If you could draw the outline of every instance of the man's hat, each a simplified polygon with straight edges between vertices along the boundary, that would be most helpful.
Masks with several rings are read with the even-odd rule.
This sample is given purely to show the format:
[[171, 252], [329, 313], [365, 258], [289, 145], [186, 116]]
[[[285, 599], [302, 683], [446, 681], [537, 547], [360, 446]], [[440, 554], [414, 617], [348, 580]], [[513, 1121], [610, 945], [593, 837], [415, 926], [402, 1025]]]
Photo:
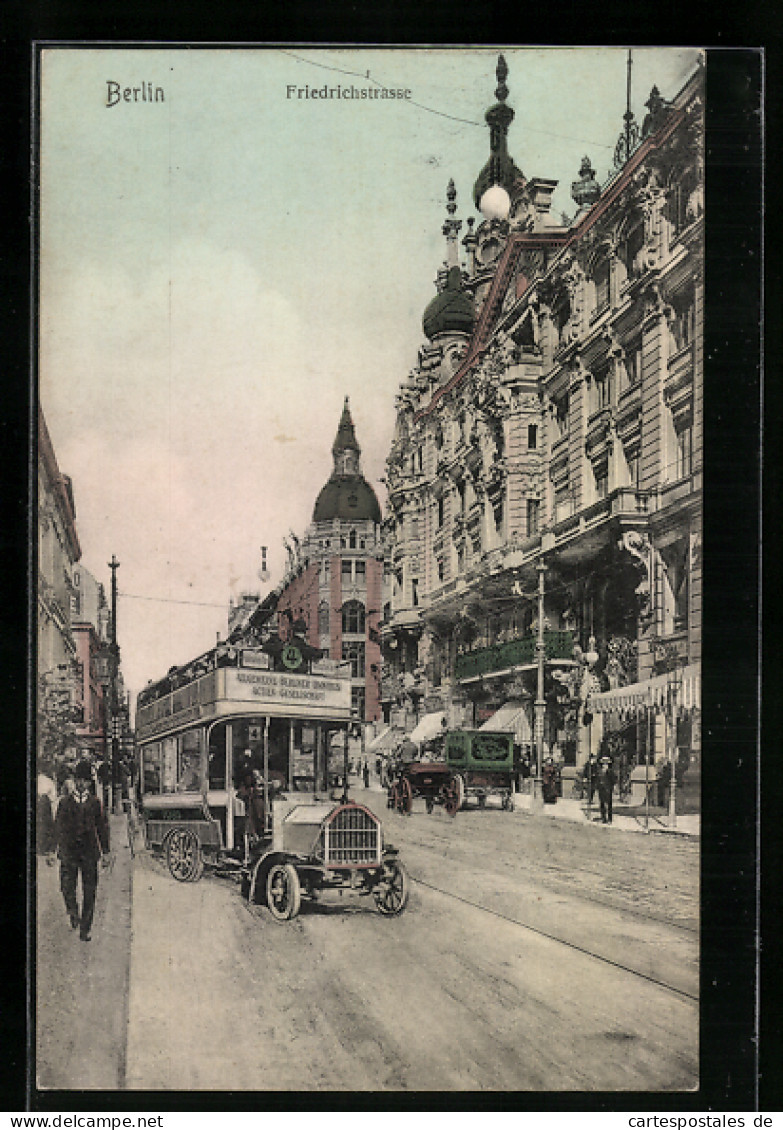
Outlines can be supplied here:
[[612, 762], [612, 758], [605, 754], [600, 758], [600, 763], [604, 764], [605, 763], [611, 764]]
[[82, 759], [77, 765], [74, 771], [74, 777], [77, 779], [92, 780], [92, 772], [91, 763], [86, 759]]

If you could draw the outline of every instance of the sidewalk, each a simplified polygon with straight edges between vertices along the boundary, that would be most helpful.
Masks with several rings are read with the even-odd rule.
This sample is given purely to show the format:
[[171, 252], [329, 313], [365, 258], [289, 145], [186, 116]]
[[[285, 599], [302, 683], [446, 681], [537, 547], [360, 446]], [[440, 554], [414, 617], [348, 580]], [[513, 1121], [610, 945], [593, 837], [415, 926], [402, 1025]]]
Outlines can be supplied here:
[[91, 942], [83, 942], [69, 924], [59, 887], [59, 862], [49, 866], [43, 857], [37, 857], [36, 1038], [36, 1081], [40, 1090], [119, 1090], [124, 1086], [131, 926], [132, 856], [125, 813], [109, 816], [112, 862], [111, 868], [100, 872]]
[[[700, 837], [700, 815], [696, 813], [677, 814], [675, 826], [670, 827], [668, 812], [660, 808], [651, 808], [648, 823], [644, 808], [623, 805], [615, 801], [613, 808], [613, 820], [611, 825], [601, 825], [602, 827], [647, 834], [662, 834], [692, 837]], [[601, 824], [597, 796], [590, 812], [585, 801], [560, 797], [554, 805], [540, 803], [534, 807], [531, 793], [515, 793], [513, 797], [514, 811], [530, 816], [567, 820], [578, 823]], [[369, 791], [386, 793], [386, 789], [372, 776]], [[351, 789], [357, 790], [362, 788], [361, 782], [351, 780]]]
[[532, 794], [514, 794], [514, 811], [528, 815], [568, 820], [581, 823], [596, 823], [604, 827], [623, 831], [696, 837], [700, 837], [700, 813], [677, 814], [675, 824], [670, 826], [668, 812], [653, 807], [650, 811], [648, 824], [644, 809], [632, 808], [615, 803], [613, 807], [613, 819], [611, 825], [601, 825], [599, 805], [595, 800], [590, 811], [585, 801], [559, 797], [555, 804], [538, 804], [535, 808]]

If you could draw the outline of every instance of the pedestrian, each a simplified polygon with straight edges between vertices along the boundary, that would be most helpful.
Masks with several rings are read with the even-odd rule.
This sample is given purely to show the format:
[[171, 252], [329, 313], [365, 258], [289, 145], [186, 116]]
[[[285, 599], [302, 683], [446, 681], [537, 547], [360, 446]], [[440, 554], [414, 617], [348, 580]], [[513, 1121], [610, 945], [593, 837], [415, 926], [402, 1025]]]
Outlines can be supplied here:
[[54, 863], [53, 854], [55, 849], [54, 820], [57, 799], [56, 788], [53, 777], [42, 769], [37, 778], [36, 831], [36, 848], [38, 853], [46, 858], [48, 863]]
[[[90, 762], [85, 758], [75, 767], [73, 791], [62, 798], [58, 806], [55, 825], [56, 840], [60, 862], [60, 885], [72, 928], [80, 928], [80, 939], [90, 941], [98, 881], [98, 861], [100, 857], [105, 866], [109, 860], [109, 837], [107, 821], [100, 801], [93, 794], [90, 787], [92, 776]], [[77, 903], [77, 882], [81, 873], [82, 910], [80, 915]]]
[[616, 778], [611, 757], [606, 754], [601, 757], [598, 765], [597, 784], [599, 798], [601, 821], [605, 823], [612, 823], [612, 796]]
[[366, 759], [363, 764], [363, 778], [364, 788], [367, 789], [369, 788], [370, 778], [369, 765]]
[[542, 769], [542, 794], [544, 803], [552, 804], [556, 803], [558, 788], [558, 771], [553, 759], [548, 757]]
[[589, 805], [592, 805], [597, 784], [598, 772], [598, 765], [595, 754], [591, 753], [584, 767], [583, 774], [584, 787], [586, 792]]

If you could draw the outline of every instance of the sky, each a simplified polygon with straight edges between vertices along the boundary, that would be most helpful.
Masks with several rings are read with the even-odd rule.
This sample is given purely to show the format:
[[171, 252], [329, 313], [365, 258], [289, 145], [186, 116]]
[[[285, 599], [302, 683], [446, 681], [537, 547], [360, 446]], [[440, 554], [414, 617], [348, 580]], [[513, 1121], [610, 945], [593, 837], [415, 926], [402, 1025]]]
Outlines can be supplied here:
[[[315, 498], [332, 470], [331, 445], [348, 395], [366, 476], [384, 504], [383, 474], [393, 432], [395, 395], [425, 342], [420, 323], [445, 254], [446, 187], [455, 179], [458, 219], [476, 216], [471, 189], [490, 152], [484, 113], [493, 103], [499, 50], [508, 62], [509, 151], [525, 176], [557, 179], [552, 209], [574, 215], [570, 191], [583, 155], [589, 156], [601, 182], [609, 173], [626, 105], [626, 50], [617, 48], [462, 49], [52, 48], [43, 51], [41, 73], [39, 395], [61, 471], [72, 478], [83, 565], [109, 589], [111, 555], [119, 559], [117, 628], [126, 685], [134, 695], [150, 680], [211, 647], [226, 631], [229, 600], [248, 590], [265, 595], [283, 579], [289, 530], [301, 536], [311, 520]], [[652, 84], [671, 99], [696, 67], [699, 53], [691, 48], [640, 48], [633, 51], [632, 108], [640, 125]], [[310, 99], [295, 92], [338, 85], [411, 91], [408, 99]], [[164, 92], [163, 101], [109, 101], [110, 85]], [[269, 578], [260, 579], [261, 546], [267, 546]]]

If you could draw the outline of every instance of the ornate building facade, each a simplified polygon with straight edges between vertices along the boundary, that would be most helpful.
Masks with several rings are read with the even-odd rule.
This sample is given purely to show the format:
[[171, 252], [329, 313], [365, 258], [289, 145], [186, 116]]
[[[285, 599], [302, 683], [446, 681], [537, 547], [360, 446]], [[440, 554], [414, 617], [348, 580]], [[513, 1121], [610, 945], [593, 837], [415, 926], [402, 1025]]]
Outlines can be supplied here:
[[422, 324], [427, 341], [397, 397], [395, 434], [388, 459], [382, 704], [385, 720], [407, 731], [425, 715], [443, 713], [448, 726], [478, 726], [504, 708], [520, 743], [533, 745], [537, 668], [538, 577], [544, 577], [545, 741], [574, 773], [607, 732], [621, 733], [631, 760], [666, 758], [664, 722], [649, 711], [660, 682], [679, 672], [678, 719], [669, 719], [682, 760], [699, 777], [698, 674], [700, 659], [701, 581], [703, 214], [703, 75], [697, 71], [670, 102], [652, 90], [641, 130], [630, 131], [614, 172], [602, 186], [585, 157], [571, 191], [578, 210], [572, 220], [552, 215], [553, 179], [525, 177], [508, 153], [508, 131], [515, 113], [507, 104], [506, 65], [500, 57], [495, 105], [487, 112], [491, 154], [473, 189], [482, 220], [468, 219], [460, 264], [456, 192], [449, 183], [445, 234], [448, 255]]
[[336, 663], [351, 665], [352, 707], [356, 721], [371, 722], [380, 718], [379, 693], [381, 656], [379, 626], [381, 611], [382, 584], [381, 511], [375, 492], [362, 473], [359, 447], [347, 397], [332, 448], [333, 471], [315, 501], [312, 522], [301, 540], [292, 534], [287, 544], [288, 561], [286, 574], [276, 597], [279, 635], [284, 639], [295, 635]]
[[74, 723], [74, 708], [78, 700], [78, 655], [71, 622], [71, 605], [73, 593], [73, 567], [82, 555], [76, 525], [73, 492], [70, 477], [61, 473], [43, 412], [39, 405], [38, 418], [38, 465], [37, 486], [38, 508], [37, 581], [38, 757], [51, 774], [58, 762], [69, 752], [75, 752]]

